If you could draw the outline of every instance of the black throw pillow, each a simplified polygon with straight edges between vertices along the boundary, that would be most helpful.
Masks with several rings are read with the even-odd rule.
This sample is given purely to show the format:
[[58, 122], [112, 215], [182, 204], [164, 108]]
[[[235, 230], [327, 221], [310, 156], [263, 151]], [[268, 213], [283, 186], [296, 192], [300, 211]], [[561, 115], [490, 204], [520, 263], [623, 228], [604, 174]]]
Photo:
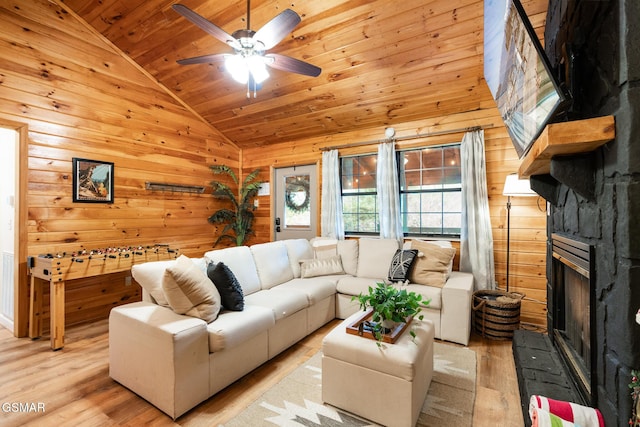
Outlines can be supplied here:
[[244, 308], [244, 297], [242, 289], [237, 279], [228, 266], [221, 262], [217, 263], [218, 264], [210, 263], [207, 267], [207, 274], [209, 278], [214, 284], [220, 293], [222, 306], [228, 310], [237, 311], [242, 311]]
[[412, 266], [418, 253], [418, 251], [414, 249], [408, 250], [404, 250], [398, 249], [393, 258], [389, 269], [388, 280], [395, 282], [403, 282], [407, 280]]

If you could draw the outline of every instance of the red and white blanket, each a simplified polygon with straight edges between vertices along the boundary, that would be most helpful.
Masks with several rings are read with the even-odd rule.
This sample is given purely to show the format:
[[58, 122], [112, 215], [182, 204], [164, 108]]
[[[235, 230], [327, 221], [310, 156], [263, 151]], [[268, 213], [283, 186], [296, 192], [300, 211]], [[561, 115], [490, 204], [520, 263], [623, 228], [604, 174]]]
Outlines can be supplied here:
[[598, 409], [580, 405], [570, 402], [556, 400], [537, 395], [532, 395], [530, 399], [529, 412], [532, 423], [532, 427], [569, 427], [573, 426], [588, 427], [605, 427], [603, 417]]

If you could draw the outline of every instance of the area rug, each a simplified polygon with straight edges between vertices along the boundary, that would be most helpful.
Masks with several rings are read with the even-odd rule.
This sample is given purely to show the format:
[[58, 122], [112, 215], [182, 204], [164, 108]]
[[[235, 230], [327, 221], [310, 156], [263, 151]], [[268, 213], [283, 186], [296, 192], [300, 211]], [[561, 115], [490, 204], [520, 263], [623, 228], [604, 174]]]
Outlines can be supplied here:
[[[231, 421], [223, 427], [268, 426], [306, 427], [325, 426], [341, 426], [366, 427], [378, 425], [321, 402], [321, 352], [319, 352], [265, 393]], [[467, 348], [436, 342], [434, 346], [434, 375], [417, 424], [424, 427], [471, 426], [472, 422], [475, 397], [476, 369], [476, 357], [475, 352]]]

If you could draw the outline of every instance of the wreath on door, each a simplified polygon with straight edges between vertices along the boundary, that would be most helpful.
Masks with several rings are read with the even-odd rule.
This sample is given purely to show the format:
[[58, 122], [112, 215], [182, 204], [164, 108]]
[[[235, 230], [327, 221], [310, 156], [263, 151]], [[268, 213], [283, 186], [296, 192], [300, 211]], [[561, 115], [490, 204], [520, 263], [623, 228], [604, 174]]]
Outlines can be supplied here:
[[287, 207], [293, 211], [298, 212], [304, 211], [308, 209], [310, 202], [310, 186], [308, 178], [298, 177], [297, 179], [286, 184], [285, 189], [285, 203]]

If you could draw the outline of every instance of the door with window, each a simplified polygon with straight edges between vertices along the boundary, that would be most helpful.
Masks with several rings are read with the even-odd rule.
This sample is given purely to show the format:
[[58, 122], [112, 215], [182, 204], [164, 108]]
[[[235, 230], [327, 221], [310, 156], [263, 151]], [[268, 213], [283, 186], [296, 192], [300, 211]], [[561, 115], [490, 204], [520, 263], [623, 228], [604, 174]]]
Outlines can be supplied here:
[[275, 202], [274, 219], [275, 240], [281, 240], [297, 238], [311, 239], [317, 235], [317, 187], [316, 164], [308, 165], [275, 169], [274, 180], [274, 191], [273, 198]]
[[16, 155], [18, 148], [18, 132], [13, 129], [0, 128], [0, 146], [4, 155], [0, 159], [0, 270], [0, 325], [13, 331], [14, 327], [15, 273], [15, 266], [16, 242], [15, 238], [16, 216], [15, 204], [16, 196], [16, 185], [17, 169]]

